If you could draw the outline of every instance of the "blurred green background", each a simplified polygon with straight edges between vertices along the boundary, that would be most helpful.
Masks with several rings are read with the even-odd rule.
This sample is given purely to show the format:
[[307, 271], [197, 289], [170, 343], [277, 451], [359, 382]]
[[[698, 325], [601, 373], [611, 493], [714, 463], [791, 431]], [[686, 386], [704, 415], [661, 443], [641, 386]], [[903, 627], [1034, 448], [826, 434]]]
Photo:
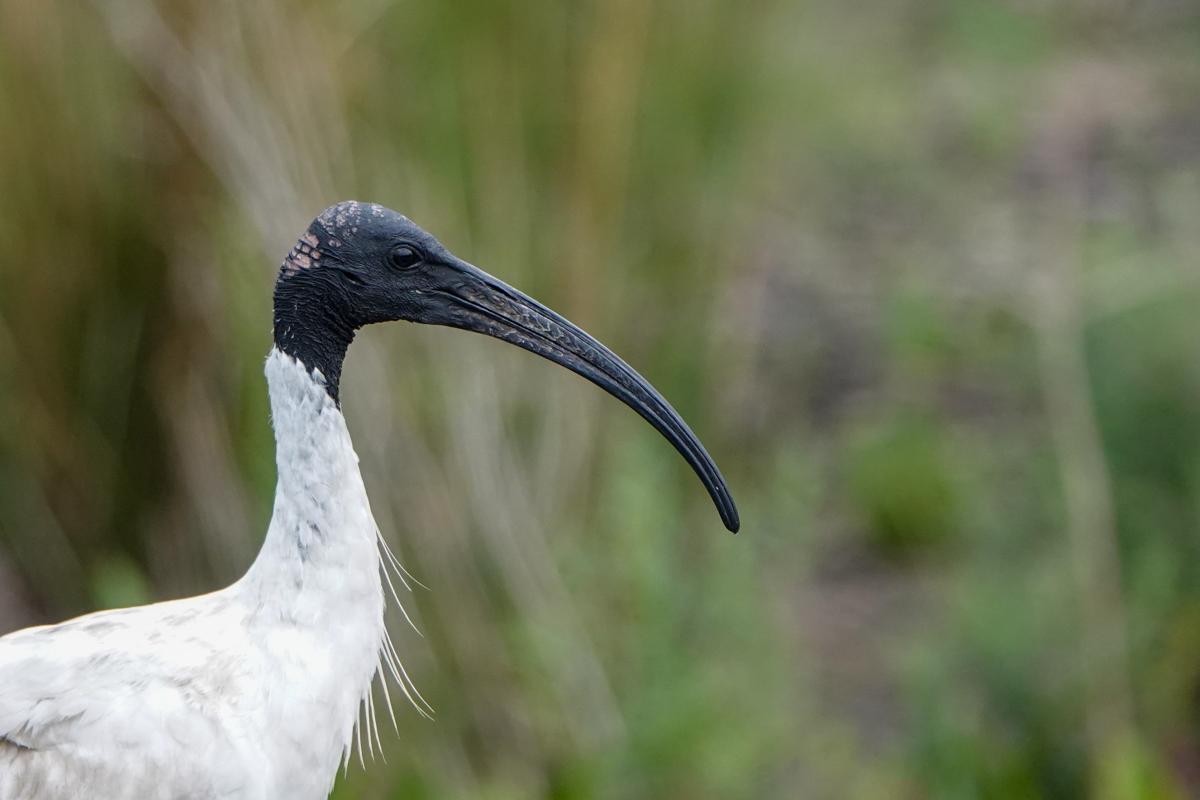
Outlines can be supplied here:
[[399, 703], [400, 735], [385, 735], [386, 758], [339, 778], [337, 798], [1183, 798], [1200, 794], [1200, 6], [1175, 0], [873, 0], [611, 0], [607, 2], [208, 2], [0, 0], [0, 632], [97, 608], [204, 592], [238, 578], [257, 550], [269, 516], [275, 469], [261, 364], [270, 344], [270, 289], [280, 259], [320, 208], [349, 196], [400, 208], [461, 255], [559, 310], [617, 350], [673, 400], [723, 467], [742, 509], [743, 535], [726, 535], [700, 485], [676, 454], [630, 411], [564, 370], [484, 337], [401, 324], [365, 332], [350, 352], [342, 396], [378, 521], [406, 565], [425, 585], [406, 600], [425, 638], [391, 620], [411, 674], [439, 712], [433, 724]]

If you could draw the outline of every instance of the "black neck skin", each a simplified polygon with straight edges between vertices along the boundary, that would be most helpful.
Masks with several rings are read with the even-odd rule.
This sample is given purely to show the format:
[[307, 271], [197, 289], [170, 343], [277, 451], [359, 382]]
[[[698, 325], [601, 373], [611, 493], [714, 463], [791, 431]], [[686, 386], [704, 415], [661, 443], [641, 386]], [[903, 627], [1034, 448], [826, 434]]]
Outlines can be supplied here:
[[324, 378], [326, 391], [340, 407], [339, 387], [343, 361], [357, 329], [349, 314], [349, 303], [340, 287], [326, 280], [317, 268], [279, 277], [274, 292], [274, 343], [280, 351], [295, 358], [313, 372], [319, 371]]

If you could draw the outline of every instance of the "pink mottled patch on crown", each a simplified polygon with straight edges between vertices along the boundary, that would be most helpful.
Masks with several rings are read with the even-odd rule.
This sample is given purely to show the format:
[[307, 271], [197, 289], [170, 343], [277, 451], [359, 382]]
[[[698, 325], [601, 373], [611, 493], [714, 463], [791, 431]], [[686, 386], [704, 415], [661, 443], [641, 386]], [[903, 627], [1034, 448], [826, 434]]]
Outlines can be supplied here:
[[343, 201], [327, 208], [318, 215], [317, 221], [331, 236], [346, 239], [356, 233], [361, 218], [367, 205], [356, 201]]
[[318, 215], [316, 221], [330, 237], [345, 240], [352, 238], [362, 224], [370, 218], [380, 219], [396, 213], [377, 203], [364, 203], [357, 201], [343, 201], [327, 208]]
[[350, 200], [340, 202], [325, 209], [317, 216], [309, 230], [300, 238], [281, 264], [281, 277], [291, 276], [302, 270], [318, 266], [321, 258], [320, 246], [337, 249], [345, 246], [358, 234], [360, 226], [372, 220], [397, 214], [381, 205]]
[[281, 266], [281, 275], [290, 276], [303, 269], [307, 269], [320, 259], [320, 252], [316, 249], [319, 242], [318, 238], [312, 233], [305, 233], [297, 242], [285, 258]]
[[[344, 201], [327, 208], [319, 214], [315, 221], [328, 236], [326, 244], [333, 247], [340, 247], [357, 232], [360, 220], [364, 213], [375, 213], [368, 205], [355, 201]], [[321, 258], [319, 247], [322, 239], [310, 229], [302, 235], [281, 264], [281, 277], [291, 276], [302, 270], [311, 268], [317, 265]]]

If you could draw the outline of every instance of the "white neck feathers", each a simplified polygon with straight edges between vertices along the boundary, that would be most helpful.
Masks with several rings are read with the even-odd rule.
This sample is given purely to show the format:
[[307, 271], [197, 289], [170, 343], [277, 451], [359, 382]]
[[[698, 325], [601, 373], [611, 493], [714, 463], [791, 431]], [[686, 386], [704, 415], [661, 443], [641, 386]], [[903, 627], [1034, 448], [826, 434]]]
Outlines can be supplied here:
[[[261, 551], [246, 575], [233, 588], [251, 610], [252, 624], [261, 626], [264, 638], [280, 641], [277, 656], [282, 670], [297, 668], [297, 675], [280, 679], [301, 681], [309, 688], [310, 708], [279, 709], [279, 724], [297, 732], [299, 741], [321, 744], [320, 758], [349, 758], [352, 741], [363, 750], [359, 710], [365, 704], [366, 739], [382, 746], [370, 693], [373, 676], [385, 664], [387, 674], [381, 678], [390, 716], [391, 705], [386, 683], [389, 675], [418, 712], [427, 717], [432, 712], [404, 670], [384, 623], [384, 582], [407, 620], [395, 586], [408, 587], [407, 575], [378, 534], [344, 417], [324, 385], [323, 378], [289, 355], [272, 348], [265, 367], [277, 446], [278, 481], [272, 519]], [[321, 740], [336, 731], [336, 739]]]
[[[296, 589], [328, 570], [338, 571], [336, 583], [344, 589], [380, 594], [376, 533], [358, 463], [343, 415], [325, 389], [322, 380], [293, 358], [273, 348], [265, 364], [275, 433], [278, 480], [273, 517], [264, 545], [247, 578], [293, 583]], [[354, 578], [359, 586], [346, 584]]]
[[295, 731], [297, 748], [312, 748], [311, 756], [333, 765], [348, 757], [361, 704], [367, 699], [386, 639], [378, 535], [345, 421], [320, 379], [292, 357], [272, 349], [265, 367], [277, 446], [278, 481], [272, 518], [262, 549], [246, 575], [232, 589], [242, 597], [267, 658], [281, 685], [305, 686], [305, 693], [293, 693], [290, 704], [271, 711], [280, 729]]

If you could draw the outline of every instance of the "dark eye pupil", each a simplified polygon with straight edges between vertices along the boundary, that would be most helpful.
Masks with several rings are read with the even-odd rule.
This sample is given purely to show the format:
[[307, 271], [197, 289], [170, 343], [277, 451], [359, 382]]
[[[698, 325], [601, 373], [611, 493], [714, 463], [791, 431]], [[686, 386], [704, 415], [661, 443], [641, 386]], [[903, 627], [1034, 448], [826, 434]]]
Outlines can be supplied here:
[[406, 269], [414, 266], [421, 261], [421, 256], [419, 252], [412, 247], [405, 245], [400, 245], [393, 249], [390, 254], [390, 260], [393, 266], [400, 269]]

